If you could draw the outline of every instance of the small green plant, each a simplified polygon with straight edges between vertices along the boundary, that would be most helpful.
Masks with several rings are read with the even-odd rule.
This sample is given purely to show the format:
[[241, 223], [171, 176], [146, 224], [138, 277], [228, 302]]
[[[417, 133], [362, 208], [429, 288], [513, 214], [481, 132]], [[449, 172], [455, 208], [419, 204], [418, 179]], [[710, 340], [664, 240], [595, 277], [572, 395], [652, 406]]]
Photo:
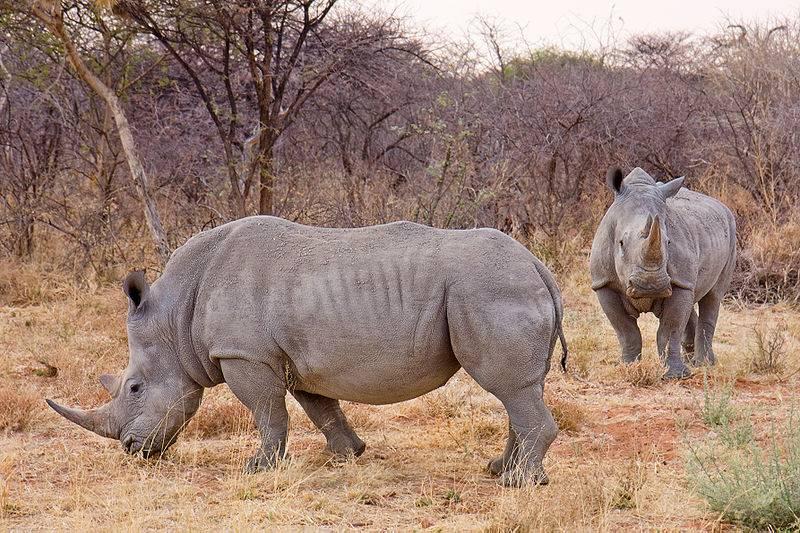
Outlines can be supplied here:
[[701, 417], [708, 427], [721, 428], [728, 428], [737, 415], [735, 408], [731, 403], [732, 395], [732, 390], [730, 385], [716, 391], [711, 389], [704, 377], [704, 403], [701, 413]]
[[730, 448], [740, 448], [752, 443], [754, 437], [752, 424], [748, 421], [745, 421], [741, 423], [731, 425], [721, 428], [719, 435], [721, 441]]
[[725, 520], [758, 530], [797, 530], [800, 526], [800, 431], [792, 416], [780, 436], [774, 433], [768, 443], [762, 446], [752, 443], [736, 449], [716, 440], [702, 448], [691, 448], [687, 466], [690, 481], [695, 491], [708, 502], [709, 506]]
[[754, 345], [750, 350], [750, 358], [749, 362], [750, 370], [755, 373], [764, 375], [771, 374], [780, 376], [785, 370], [785, 363], [787, 356], [787, 352], [785, 348], [786, 336], [782, 328], [775, 328], [753, 327], [754, 339]]
[[415, 507], [420, 508], [427, 507], [433, 505], [433, 501], [430, 497], [426, 496], [422, 496], [415, 501]]
[[448, 490], [444, 497], [450, 504], [456, 504], [461, 502], [461, 498], [460, 493], [452, 489]]

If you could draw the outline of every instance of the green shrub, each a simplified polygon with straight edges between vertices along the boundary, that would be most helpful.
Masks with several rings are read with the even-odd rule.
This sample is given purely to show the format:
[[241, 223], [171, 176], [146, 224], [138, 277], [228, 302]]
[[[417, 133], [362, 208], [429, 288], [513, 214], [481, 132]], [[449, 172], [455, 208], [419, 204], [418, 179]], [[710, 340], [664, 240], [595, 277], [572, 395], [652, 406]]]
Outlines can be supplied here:
[[800, 430], [792, 418], [781, 435], [774, 434], [767, 444], [760, 446], [751, 440], [749, 445], [737, 448], [730, 447], [721, 439], [716, 439], [701, 449], [691, 447], [687, 468], [690, 480], [695, 490], [723, 520], [760, 530], [797, 530], [800, 526]]

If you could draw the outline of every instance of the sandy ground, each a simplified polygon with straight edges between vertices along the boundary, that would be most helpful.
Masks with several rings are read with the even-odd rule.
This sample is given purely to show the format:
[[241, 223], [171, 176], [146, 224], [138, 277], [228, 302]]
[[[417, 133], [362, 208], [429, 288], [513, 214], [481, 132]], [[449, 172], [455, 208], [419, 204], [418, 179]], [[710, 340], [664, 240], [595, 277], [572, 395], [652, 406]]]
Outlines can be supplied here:
[[[207, 393], [199, 414], [169, 453], [158, 461], [125, 456], [118, 442], [103, 439], [68, 423], [45, 407], [45, 396], [90, 408], [107, 399], [96, 379], [101, 373], [122, 371], [127, 361], [124, 295], [114, 289], [56, 291], [37, 305], [0, 308], [0, 530], [63, 529], [242, 529], [297, 526], [310, 528], [548, 530], [731, 530], [693, 494], [685, 473], [687, 447], [714, 435], [699, 416], [705, 389], [733, 385], [735, 403], [754, 423], [759, 440], [796, 405], [800, 363], [800, 312], [781, 307], [745, 309], [731, 303], [723, 310], [715, 346], [721, 363], [706, 375], [701, 371], [679, 384], [649, 379], [647, 366], [638, 375], [619, 364], [616, 340], [582, 274], [562, 279], [566, 307], [565, 330], [573, 351], [572, 369], [566, 377], [553, 365], [545, 393], [563, 429], [545, 460], [551, 485], [522, 490], [501, 488], [484, 470], [489, 459], [502, 451], [507, 420], [500, 404], [461, 371], [443, 388], [413, 401], [382, 407], [348, 404], [343, 407], [368, 448], [360, 459], [335, 465], [324, 451], [324, 440], [291, 399], [290, 459], [274, 472], [248, 476], [241, 473], [244, 461], [259, 444], [247, 413], [223, 385]], [[786, 369], [782, 377], [755, 375], [749, 366], [756, 328], [785, 335]], [[641, 319], [650, 374], [655, 365], [655, 318]]]

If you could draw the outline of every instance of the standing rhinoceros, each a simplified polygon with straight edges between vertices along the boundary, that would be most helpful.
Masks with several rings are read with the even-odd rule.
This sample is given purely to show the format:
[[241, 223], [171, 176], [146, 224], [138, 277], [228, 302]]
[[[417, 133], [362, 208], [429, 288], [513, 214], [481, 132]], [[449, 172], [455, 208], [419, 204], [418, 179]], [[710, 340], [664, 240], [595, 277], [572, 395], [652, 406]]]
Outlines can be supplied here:
[[172, 254], [163, 274], [150, 288], [141, 272], [130, 274], [122, 285], [129, 299], [128, 328], [130, 363], [121, 377], [102, 376], [100, 381], [114, 398], [107, 405], [88, 411], [66, 408], [48, 400], [49, 405], [68, 419], [103, 436], [119, 439], [128, 453], [158, 454], [168, 448], [199, 407], [203, 389], [225, 382], [252, 412], [262, 438], [261, 450], [246, 464], [250, 472], [273, 467], [285, 452], [288, 416], [284, 398], [288, 389], [326, 437], [329, 451], [339, 456], [361, 455], [365, 448], [340, 409], [339, 400], [382, 405], [412, 399], [442, 386], [461, 367], [504, 404], [509, 416], [509, 436], [504, 454], [488, 466], [506, 485], [547, 482], [541, 462], [558, 429], [543, 400], [543, 388], [556, 338], [560, 336], [566, 362], [566, 347], [561, 330], [562, 309], [560, 293], [550, 272], [523, 246], [495, 229], [441, 230], [407, 222], [355, 229], [324, 229], [305, 226], [272, 217], [259, 216], [242, 219], [196, 235]]
[[[653, 312], [659, 319], [657, 338], [658, 351], [668, 368], [665, 378], [681, 378], [691, 374], [681, 356], [681, 345], [694, 364], [715, 364], [712, 342], [722, 298], [728, 289], [736, 258], [736, 230], [734, 216], [726, 206], [711, 197], [682, 188], [683, 177], [659, 184], [641, 168], [635, 168], [625, 179], [617, 167], [609, 172], [607, 182], [615, 195], [615, 200], [601, 221], [592, 244], [590, 263], [591, 281], [600, 303], [615, 330], [622, 348], [622, 361], [632, 362], [641, 357], [642, 341], [636, 318], [642, 313]], [[699, 302], [699, 318], [693, 307]]]

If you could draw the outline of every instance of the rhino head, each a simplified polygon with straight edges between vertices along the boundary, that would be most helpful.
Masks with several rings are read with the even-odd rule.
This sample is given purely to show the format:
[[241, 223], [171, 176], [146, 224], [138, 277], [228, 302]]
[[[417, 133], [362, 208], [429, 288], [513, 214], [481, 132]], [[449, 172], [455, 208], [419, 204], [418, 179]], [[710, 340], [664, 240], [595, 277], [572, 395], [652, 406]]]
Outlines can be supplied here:
[[161, 305], [151, 292], [143, 272], [133, 272], [124, 280], [123, 289], [129, 300], [127, 325], [129, 345], [129, 365], [120, 376], [104, 375], [100, 377], [101, 384], [110, 393], [112, 400], [99, 408], [88, 410], [77, 409], [61, 406], [48, 398], [47, 403], [57, 412], [69, 420], [101, 436], [120, 440], [126, 452], [133, 454], [140, 452], [146, 457], [159, 454], [169, 447], [199, 407], [203, 389], [188, 376], [180, 362], [175, 341], [174, 324], [169, 309]]
[[615, 201], [608, 213], [613, 228], [609, 228], [614, 240], [607, 244], [614, 247], [614, 268], [627, 296], [634, 299], [647, 298], [666, 298], [672, 295], [671, 279], [667, 270], [670, 242], [667, 225], [667, 199], [678, 193], [685, 178], [678, 178], [666, 183], [657, 183], [641, 169], [635, 169], [628, 177], [623, 179], [622, 171], [617, 168], [610, 171], [606, 182], [615, 195]]

